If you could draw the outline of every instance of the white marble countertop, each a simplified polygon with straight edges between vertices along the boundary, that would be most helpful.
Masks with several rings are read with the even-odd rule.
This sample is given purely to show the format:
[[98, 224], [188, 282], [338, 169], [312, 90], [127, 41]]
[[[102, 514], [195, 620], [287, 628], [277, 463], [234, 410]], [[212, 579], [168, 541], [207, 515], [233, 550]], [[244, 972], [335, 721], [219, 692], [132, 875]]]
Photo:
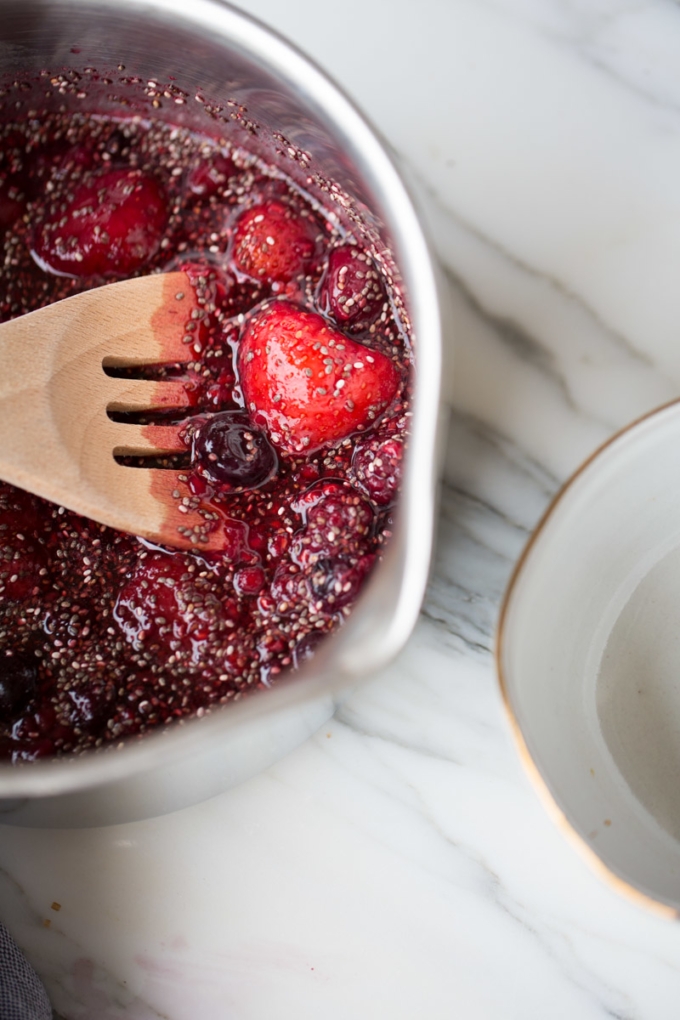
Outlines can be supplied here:
[[170, 816], [107, 829], [51, 832], [4, 828], [0, 836], [0, 914], [44, 978], [58, 1011], [68, 1020], [343, 1020], [347, 1018], [448, 1020], [675, 1020], [680, 1013], [680, 927], [644, 912], [603, 885], [553, 827], [521, 769], [502, 709], [490, 654], [498, 603], [513, 563], [555, 487], [615, 428], [680, 392], [680, 6], [667, 0], [347, 0], [341, 6], [309, 0], [249, 0], [245, 6], [303, 46], [353, 94], [416, 173], [433, 203], [432, 229], [450, 282], [458, 329], [454, 405], [434, 573], [418, 628], [398, 661], [358, 692], [317, 736], [267, 773], [213, 800]]

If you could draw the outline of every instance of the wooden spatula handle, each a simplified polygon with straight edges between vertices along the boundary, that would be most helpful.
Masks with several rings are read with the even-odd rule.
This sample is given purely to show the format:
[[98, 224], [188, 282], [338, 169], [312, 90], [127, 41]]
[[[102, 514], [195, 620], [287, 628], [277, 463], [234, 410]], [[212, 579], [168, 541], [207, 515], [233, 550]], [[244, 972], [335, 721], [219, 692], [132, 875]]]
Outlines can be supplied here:
[[[146, 429], [114, 422], [107, 416], [107, 406], [116, 409], [168, 406], [184, 403], [182, 387], [172, 384], [111, 378], [103, 370], [103, 361], [121, 364], [163, 363], [189, 360], [187, 325], [199, 311], [194, 292], [184, 273], [171, 273], [113, 284], [82, 293], [0, 325], [0, 478], [105, 524], [161, 541], [190, 544], [182, 535], [188, 521], [169, 503], [164, 491], [172, 489], [173, 479], [159, 486], [156, 471], [124, 467], [114, 460], [113, 450], [122, 446], [137, 450], [153, 448]], [[166, 443], [162, 448], [177, 449], [179, 444]]]

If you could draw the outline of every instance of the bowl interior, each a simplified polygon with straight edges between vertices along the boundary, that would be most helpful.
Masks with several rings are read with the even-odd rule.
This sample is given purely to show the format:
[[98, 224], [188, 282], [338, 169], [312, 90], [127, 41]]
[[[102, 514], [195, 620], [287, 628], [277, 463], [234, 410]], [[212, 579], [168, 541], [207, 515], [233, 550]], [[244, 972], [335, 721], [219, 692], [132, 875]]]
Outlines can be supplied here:
[[625, 431], [596, 455], [563, 490], [529, 546], [506, 599], [499, 638], [499, 667], [509, 709], [517, 724], [525, 748], [566, 821], [614, 875], [660, 902], [680, 908], [680, 561], [680, 405], [674, 404], [657, 412]]

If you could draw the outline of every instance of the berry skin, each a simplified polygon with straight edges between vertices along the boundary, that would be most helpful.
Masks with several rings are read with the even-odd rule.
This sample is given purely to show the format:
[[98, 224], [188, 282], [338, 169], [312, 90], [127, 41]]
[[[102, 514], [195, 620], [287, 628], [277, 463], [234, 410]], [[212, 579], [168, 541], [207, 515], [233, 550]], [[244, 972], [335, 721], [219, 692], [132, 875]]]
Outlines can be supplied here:
[[203, 475], [213, 482], [224, 483], [240, 491], [255, 489], [269, 481], [277, 472], [278, 458], [265, 433], [253, 426], [245, 413], [236, 411], [227, 411], [215, 415], [202, 424], [195, 434], [193, 439], [192, 464], [199, 467]]
[[242, 338], [238, 356], [239, 376], [248, 413], [256, 423], [265, 425], [274, 444], [289, 453], [306, 453], [336, 442], [369, 425], [387, 408], [397, 393], [400, 383], [400, 374], [396, 366], [383, 354], [368, 349], [334, 329], [318, 314], [304, 311], [288, 302], [277, 301], [251, 319]]
[[168, 217], [165, 194], [156, 178], [133, 169], [117, 169], [103, 172], [89, 177], [81, 183], [69, 201], [57, 199], [50, 205], [35, 232], [33, 254], [40, 266], [56, 274], [80, 277], [96, 276], [123, 277], [135, 272], [155, 254], [160, 244]]
[[387, 507], [395, 501], [401, 483], [404, 446], [402, 441], [394, 437], [383, 437], [376, 436], [366, 439], [356, 445], [352, 460], [352, 469], [355, 485], [376, 504], [381, 507]]
[[375, 555], [370, 553], [360, 555], [323, 557], [316, 558], [301, 569], [290, 563], [284, 562], [277, 567], [270, 588], [270, 593], [275, 602], [276, 612], [282, 615], [297, 611], [303, 606], [316, 614], [333, 615], [356, 599], [366, 576], [375, 562]]
[[378, 317], [386, 298], [380, 277], [368, 255], [352, 245], [344, 245], [334, 249], [330, 255], [327, 270], [319, 290], [319, 300], [322, 310], [334, 318], [338, 325], [351, 331], [365, 329]]
[[303, 215], [284, 203], [273, 200], [256, 206], [242, 213], [237, 223], [234, 240], [233, 261], [240, 272], [258, 281], [285, 283], [310, 269], [316, 260], [318, 227], [311, 217]]

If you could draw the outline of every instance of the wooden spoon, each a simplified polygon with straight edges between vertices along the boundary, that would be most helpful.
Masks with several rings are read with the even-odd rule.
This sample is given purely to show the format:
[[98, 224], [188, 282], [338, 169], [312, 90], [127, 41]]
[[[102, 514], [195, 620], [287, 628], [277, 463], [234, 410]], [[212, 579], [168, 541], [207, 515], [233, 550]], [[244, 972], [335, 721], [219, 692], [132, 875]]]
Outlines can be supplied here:
[[190, 361], [196, 356], [190, 324], [202, 316], [193, 287], [184, 273], [168, 273], [112, 284], [79, 294], [0, 325], [0, 478], [103, 524], [179, 548], [219, 548], [221, 530], [191, 507], [186, 486], [180, 484], [177, 470], [123, 466], [114, 459], [114, 455], [160, 455], [185, 451], [176, 426], [126, 424], [111, 420], [106, 413], [187, 407], [186, 392], [180, 382], [110, 377], [104, 369]]

